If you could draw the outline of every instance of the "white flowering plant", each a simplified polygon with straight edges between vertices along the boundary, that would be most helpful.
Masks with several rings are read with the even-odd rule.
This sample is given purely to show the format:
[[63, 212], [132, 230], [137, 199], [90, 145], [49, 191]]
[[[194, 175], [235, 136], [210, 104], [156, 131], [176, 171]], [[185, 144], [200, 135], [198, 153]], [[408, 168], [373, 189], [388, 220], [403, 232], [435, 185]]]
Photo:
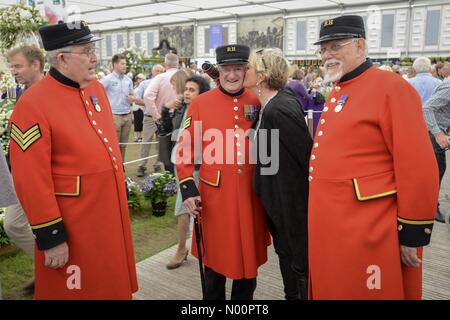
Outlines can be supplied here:
[[36, 39], [35, 34], [41, 26], [47, 25], [47, 19], [42, 16], [39, 11], [34, 8], [25, 6], [20, 4], [18, 5], [11, 5], [0, 9], [0, 51], [5, 52], [18, 43], [21, 39], [25, 39], [28, 37], [32, 37]]
[[13, 109], [15, 105], [15, 100], [11, 99], [8, 99], [1, 102], [0, 103], [0, 140], [3, 148], [3, 152], [5, 155], [7, 151], [9, 146], [9, 140], [10, 136], [9, 127], [9, 120], [13, 111]]
[[10, 244], [10, 240], [6, 233], [4, 229], [4, 209], [2, 208], [0, 208], [0, 247]]
[[123, 48], [119, 48], [118, 52], [125, 55], [127, 64], [127, 71], [125, 72], [129, 72], [130, 70], [134, 70], [137, 74], [142, 72], [142, 67], [144, 56], [144, 49], [133, 46], [134, 47]]
[[2, 93], [9, 89], [14, 88], [15, 90], [16, 84], [15, 79], [9, 71], [3, 71], [3, 76], [0, 81], [0, 88]]

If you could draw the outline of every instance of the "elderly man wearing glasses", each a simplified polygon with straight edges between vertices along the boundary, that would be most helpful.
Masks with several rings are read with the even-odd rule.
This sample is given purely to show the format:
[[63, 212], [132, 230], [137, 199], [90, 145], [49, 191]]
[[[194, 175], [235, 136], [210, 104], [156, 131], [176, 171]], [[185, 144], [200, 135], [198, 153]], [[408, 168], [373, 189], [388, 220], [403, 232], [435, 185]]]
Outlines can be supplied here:
[[421, 101], [415, 89], [403, 79], [392, 73], [376, 69], [367, 57], [367, 47], [363, 19], [359, 16], [343, 16], [322, 22], [318, 46], [326, 72], [324, 80], [335, 84], [325, 104], [316, 134], [310, 159], [308, 228], [309, 237], [310, 297], [314, 299], [421, 299], [422, 247], [429, 243], [432, 230], [438, 195], [438, 176], [436, 163], [422, 114]]
[[[256, 284], [257, 268], [267, 261], [267, 247], [270, 241], [262, 205], [252, 188], [252, 181], [254, 166], [250, 160], [250, 142], [246, 134], [258, 116], [259, 100], [250, 90], [242, 88], [250, 50], [246, 45], [229, 45], [216, 48], [216, 56], [220, 78], [220, 86], [195, 98], [188, 111], [177, 151], [177, 171], [180, 182], [180, 188], [186, 210], [193, 216], [199, 215], [203, 232], [201, 251], [205, 268], [205, 300], [225, 300], [225, 288], [226, 278], [233, 279], [231, 300], [252, 300]], [[198, 190], [193, 177], [194, 161], [199, 154], [198, 149], [203, 150], [199, 173], [200, 181]], [[194, 255], [198, 257], [198, 249], [193, 238], [192, 249]], [[195, 204], [201, 200], [201, 207]]]
[[97, 61], [94, 44], [99, 38], [93, 36], [84, 21], [46, 26], [39, 30], [51, 67], [49, 74], [26, 91], [18, 102], [11, 117], [11, 164], [15, 189], [29, 221], [36, 240], [35, 253], [35, 299], [130, 299], [133, 292], [137, 291], [137, 280], [122, 162], [110, 106], [103, 86], [95, 80], [95, 68]]

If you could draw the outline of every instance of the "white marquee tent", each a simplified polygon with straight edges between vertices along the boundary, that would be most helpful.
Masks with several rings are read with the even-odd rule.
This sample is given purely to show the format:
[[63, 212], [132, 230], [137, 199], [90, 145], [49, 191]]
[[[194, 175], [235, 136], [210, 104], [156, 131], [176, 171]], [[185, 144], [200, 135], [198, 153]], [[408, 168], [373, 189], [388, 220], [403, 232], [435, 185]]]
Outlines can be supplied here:
[[293, 12], [299, 13], [314, 10], [329, 10], [335, 12], [344, 12], [358, 5], [373, 5], [390, 3], [407, 4], [425, 1], [397, 1], [375, 0], [290, 0], [286, 1], [268, 0], [146, 0], [126, 0], [122, 1], [102, 0], [6, 0], [0, 0], [0, 8], [9, 5], [20, 2], [33, 2], [41, 6], [45, 3], [49, 3], [54, 6], [64, 8], [70, 17], [80, 18], [87, 21], [93, 31], [101, 31], [134, 27], [170, 24], [222, 19], [234, 19], [242, 17], [269, 14], [285, 14]]

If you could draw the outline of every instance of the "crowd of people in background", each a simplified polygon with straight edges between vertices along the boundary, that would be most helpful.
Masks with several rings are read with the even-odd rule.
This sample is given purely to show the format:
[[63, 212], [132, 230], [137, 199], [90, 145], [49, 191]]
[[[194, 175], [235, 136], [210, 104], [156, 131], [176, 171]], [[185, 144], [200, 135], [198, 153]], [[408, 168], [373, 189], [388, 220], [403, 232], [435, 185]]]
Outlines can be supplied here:
[[[308, 260], [308, 250], [319, 244], [321, 220], [317, 212], [330, 213], [323, 198], [324, 190], [338, 193], [338, 187], [318, 174], [316, 168], [331, 168], [334, 164], [330, 159], [354, 150], [341, 141], [343, 147], [327, 157], [324, 152], [332, 149], [328, 134], [339, 132], [337, 116], [347, 102], [346, 108], [355, 108], [354, 102], [365, 98], [355, 83], [362, 82], [363, 87], [378, 86], [370, 81], [385, 79], [399, 88], [392, 88], [383, 83], [385, 92], [393, 101], [375, 105], [379, 96], [368, 104], [368, 108], [387, 108], [382, 117], [379, 131], [370, 133], [375, 137], [382, 133], [388, 138], [384, 141], [374, 139], [373, 154], [384, 155], [387, 171], [394, 170], [397, 180], [409, 174], [402, 168], [391, 168], [408, 153], [397, 145], [407, 145], [398, 123], [400, 99], [395, 93], [401, 94], [413, 108], [409, 115], [414, 123], [421, 123], [420, 111], [414, 109], [419, 99], [410, 93], [416, 90], [420, 99], [425, 125], [418, 134], [424, 151], [431, 142], [436, 157], [440, 184], [446, 169], [446, 152], [450, 147], [450, 62], [433, 63], [426, 57], [417, 57], [411, 67], [375, 65], [364, 55], [364, 28], [360, 20], [350, 16], [335, 19], [334, 23], [353, 24], [358, 32], [343, 37], [333, 29], [332, 24], [322, 26], [319, 44], [332, 42], [332, 46], [321, 46], [324, 67], [289, 64], [280, 49], [265, 48], [251, 53], [249, 47], [238, 45], [224, 46], [217, 49], [219, 79], [213, 79], [193, 62], [188, 65], [183, 65], [175, 52], [165, 54], [164, 63], [156, 64], [144, 73], [127, 72], [126, 56], [119, 54], [112, 56], [110, 73], [98, 72], [95, 76], [99, 82], [79, 73], [72, 59], [77, 53], [90, 59], [96, 51], [92, 44], [96, 39], [83, 43], [83, 51], [75, 52], [66, 60], [67, 43], [63, 40], [55, 46], [50, 39], [43, 39], [49, 50], [55, 54], [50, 75], [42, 80], [43, 56], [35, 57], [29, 49], [11, 51], [8, 57], [13, 74], [25, 90], [39, 82], [41, 91], [33, 88], [21, 102], [12, 120], [15, 124], [40, 135], [36, 139], [51, 140], [50, 130], [60, 130], [58, 121], [49, 110], [41, 129], [31, 129], [30, 109], [40, 120], [41, 112], [30, 97], [34, 96], [47, 102], [41, 107], [50, 110], [53, 102], [40, 95], [56, 90], [75, 104], [79, 96], [67, 88], [80, 88], [90, 117], [98, 117], [83, 124], [85, 131], [92, 135], [91, 125], [109, 152], [116, 172], [122, 167], [120, 159], [125, 163], [127, 143], [139, 144], [140, 160], [136, 173], [139, 178], [151, 172], [148, 167], [152, 142], [159, 141], [152, 172], [167, 171], [180, 178], [175, 213], [177, 217], [179, 244], [175, 254], [165, 266], [169, 269], [179, 268], [187, 258], [189, 250], [186, 244], [190, 218], [196, 218], [201, 208], [205, 214], [203, 231], [209, 247], [205, 256], [206, 292], [209, 299], [225, 299], [225, 278], [234, 279], [232, 297], [239, 299], [252, 299], [256, 284], [257, 268], [266, 261], [270, 230], [279, 259], [286, 299], [308, 299], [308, 269], [312, 265], [317, 298], [332, 298], [341, 293], [328, 288], [324, 277], [319, 279], [316, 275], [329, 269], [320, 258], [319, 250], [313, 250]], [[175, 164], [173, 151], [176, 146], [190, 146], [180, 134], [194, 131], [191, 122], [201, 120], [205, 127], [216, 128], [225, 132], [230, 123], [224, 124], [227, 117], [235, 120], [234, 128], [256, 129], [254, 141], [264, 140], [260, 130], [280, 130], [280, 170], [274, 175], [262, 175], [258, 170], [265, 166], [259, 158], [255, 168], [239, 161], [235, 171], [226, 166]], [[19, 200], [24, 201], [24, 208], [10, 200], [5, 202], [16, 219], [21, 218], [22, 229], [28, 240], [32, 237], [31, 230], [24, 220], [26, 211], [34, 232], [48, 221], [57, 228], [43, 236], [60, 234], [64, 255], [46, 255], [53, 245], [38, 239], [38, 246], [47, 253], [38, 256], [39, 272], [49, 274], [44, 264], [51, 267], [51, 256], [55, 258], [55, 269], [69, 259], [65, 233], [55, 201], [48, 199], [48, 205], [56, 208], [46, 217], [35, 211], [35, 204], [42, 199], [25, 200], [31, 186], [18, 189]], [[118, 291], [116, 298], [128, 298], [137, 288], [135, 270], [126, 267], [134, 264], [129, 229], [111, 241], [128, 249], [115, 257], [122, 269], [123, 294]], [[30, 146], [23, 144], [22, 130], [15, 129], [13, 150], [16, 169], [14, 178], [16, 185], [27, 179], [24, 153]], [[111, 224], [114, 229], [122, 221], [128, 228], [129, 220], [124, 217], [122, 176], [111, 172], [110, 184], [121, 192], [112, 209], [120, 219]], [[348, 70], [334, 81], [329, 79], [335, 61], [330, 57], [339, 55]], [[39, 297], [56, 297], [39, 278]], [[87, 169], [110, 168], [110, 156], [102, 162], [92, 163]], [[358, 199], [364, 202], [364, 176], [359, 190], [354, 178]], [[14, 240], [19, 238], [12, 222], [5, 225]], [[114, 124], [109, 124], [104, 111], [109, 102]], [[409, 268], [418, 260], [414, 254], [402, 252], [402, 259], [409, 254]], [[92, 137], [85, 134], [94, 151], [101, 147]], [[437, 205], [435, 219], [443, 223], [445, 217]], [[385, 297], [404, 297], [394, 287]], [[410, 229], [409, 217], [401, 219], [401, 228]], [[308, 241], [308, 210], [316, 214], [309, 223], [311, 234]], [[353, 97], [338, 93], [346, 84]], [[69, 233], [80, 229], [69, 222], [65, 225]], [[260, 105], [261, 110], [253, 114], [245, 108]], [[97, 297], [110, 289], [106, 286], [90, 296]], [[73, 174], [68, 166], [58, 168], [63, 174]], [[306, 120], [312, 111], [312, 128], [307, 129]], [[431, 163], [423, 156], [417, 155], [417, 163]], [[85, 178], [93, 189], [106, 190]], [[323, 251], [331, 259], [335, 253], [332, 249]], [[348, 212], [339, 202], [336, 212]], [[212, 214], [227, 209], [227, 217]], [[308, 189], [313, 191], [309, 198], [315, 201], [308, 206]], [[338, 51], [350, 44], [353, 51]], [[420, 247], [426, 244], [424, 240], [410, 247]], [[192, 247], [193, 254], [199, 256], [198, 247]], [[353, 296], [354, 292], [345, 292], [343, 298]], [[392, 256], [398, 258], [400, 254], [397, 247]], [[245, 112], [245, 117], [238, 117], [237, 110]], [[77, 86], [76, 81], [85, 81], [84, 87]], [[70, 182], [61, 180], [62, 190]], [[90, 98], [84, 99], [84, 92], [90, 91]], [[399, 197], [403, 197], [408, 191], [398, 191]], [[337, 227], [334, 236], [342, 240]], [[339, 277], [327, 280], [339, 284]], [[89, 205], [97, 200], [84, 198]], [[34, 255], [28, 242], [27, 253]], [[363, 210], [356, 205], [348, 210]], [[216, 122], [217, 117], [224, 117], [223, 122]], [[114, 129], [117, 137], [108, 136]], [[76, 145], [79, 141], [75, 139], [68, 144]], [[396, 158], [386, 160], [392, 152]], [[98, 247], [106, 250], [107, 242]], [[63, 154], [54, 149], [57, 158]], [[349, 122], [341, 124], [353, 129]], [[247, 245], [243, 245], [239, 237], [243, 237]], [[391, 242], [385, 247], [394, 250]], [[396, 274], [392, 279], [401, 283]], [[388, 177], [378, 179], [388, 183]], [[362, 119], [366, 116], [353, 111]], [[120, 142], [120, 149], [112, 145]], [[358, 118], [353, 123], [365, 122]], [[30, 73], [21, 73], [24, 67]], [[358, 260], [348, 252], [350, 259]], [[215, 109], [208, 108], [213, 102]]]

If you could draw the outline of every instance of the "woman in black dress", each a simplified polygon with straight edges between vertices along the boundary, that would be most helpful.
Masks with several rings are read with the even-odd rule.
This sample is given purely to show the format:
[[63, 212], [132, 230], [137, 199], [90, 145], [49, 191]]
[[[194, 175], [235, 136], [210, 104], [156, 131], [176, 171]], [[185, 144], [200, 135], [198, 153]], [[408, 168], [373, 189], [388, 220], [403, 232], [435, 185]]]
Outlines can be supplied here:
[[[261, 109], [254, 125], [256, 132], [250, 134], [250, 138], [256, 139], [254, 145], [258, 147], [258, 152], [254, 178], [254, 187], [266, 210], [268, 221], [274, 244], [275, 249], [279, 257], [281, 273], [283, 278], [285, 295], [286, 299], [307, 299], [308, 263], [307, 242], [308, 175], [309, 160], [312, 141], [302, 112], [294, 93], [289, 89], [285, 87], [288, 79], [289, 66], [280, 49], [263, 49], [251, 53], [245, 79], [244, 86], [252, 90], [258, 97], [261, 103]], [[265, 152], [272, 161], [266, 161]]]

